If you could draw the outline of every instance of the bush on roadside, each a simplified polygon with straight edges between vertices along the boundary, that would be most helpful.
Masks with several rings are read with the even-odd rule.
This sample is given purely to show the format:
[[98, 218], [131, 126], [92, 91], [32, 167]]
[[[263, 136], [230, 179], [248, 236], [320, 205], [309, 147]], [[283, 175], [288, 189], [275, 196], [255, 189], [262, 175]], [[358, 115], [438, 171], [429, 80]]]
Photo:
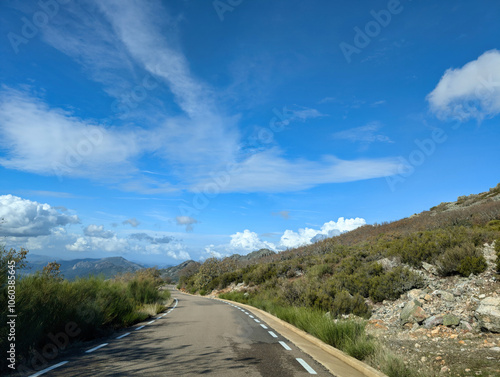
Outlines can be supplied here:
[[485, 271], [487, 267], [487, 264], [482, 251], [471, 242], [465, 242], [461, 245], [457, 245], [451, 248], [447, 249], [443, 255], [437, 260], [438, 272], [441, 276], [447, 276], [457, 274], [466, 277], [472, 273], [474, 274], [478, 274]]
[[[83, 340], [101, 336], [115, 328], [126, 326], [147, 318], [153, 310], [161, 311], [166, 300], [171, 294], [167, 291], [159, 291], [158, 286], [161, 281], [154, 270], [145, 270], [113, 280], [106, 280], [100, 277], [91, 277], [70, 282], [62, 278], [58, 272], [57, 264], [51, 263], [42, 272], [18, 278], [16, 284], [16, 352], [21, 364], [29, 359], [30, 353], [52, 342], [50, 338], [51, 334], [65, 333], [68, 324], [73, 324], [78, 335], [69, 340]], [[5, 294], [6, 285], [2, 283], [0, 295], [0, 318], [5, 324], [8, 307]], [[0, 266], [5, 260], [18, 257], [20, 266], [26, 254], [7, 251], [0, 246]], [[6, 326], [1, 326], [0, 349], [4, 350], [7, 345]], [[4, 358], [0, 363], [0, 370], [6, 368]]]

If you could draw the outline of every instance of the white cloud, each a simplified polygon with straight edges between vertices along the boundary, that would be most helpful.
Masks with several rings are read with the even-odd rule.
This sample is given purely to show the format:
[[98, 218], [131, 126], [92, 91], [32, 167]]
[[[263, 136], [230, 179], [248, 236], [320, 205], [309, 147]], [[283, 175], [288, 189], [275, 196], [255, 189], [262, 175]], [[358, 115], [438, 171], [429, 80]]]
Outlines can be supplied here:
[[295, 105], [290, 109], [284, 108], [284, 116], [291, 121], [299, 120], [300, 121], [305, 121], [309, 119], [312, 119], [326, 116], [320, 112], [316, 109], [299, 106]]
[[122, 222], [123, 225], [127, 225], [127, 224], [135, 228], [139, 225], [140, 225], [140, 223], [135, 217], [126, 220]]
[[291, 230], [286, 230], [281, 238], [279, 247], [283, 248], [293, 248], [310, 244], [322, 239], [339, 235], [344, 232], [353, 230], [366, 224], [365, 220], [361, 218], [357, 218], [345, 219], [341, 217], [335, 222], [333, 220], [323, 224], [320, 230], [308, 228], [299, 229], [297, 233]]
[[480, 121], [484, 118], [494, 116], [500, 113], [500, 51], [496, 50], [492, 50], [486, 52], [477, 59], [468, 63], [461, 68], [447, 70], [434, 90], [427, 96], [431, 109], [439, 118], [444, 119], [450, 118], [464, 121], [471, 118], [475, 118]]
[[257, 250], [264, 248], [276, 250], [276, 246], [269, 242], [260, 240], [257, 233], [247, 230], [242, 231], [244, 232], [238, 232], [235, 234], [231, 235], [230, 247], [240, 251], [242, 250], [248, 253]]
[[7, 168], [48, 175], [80, 177], [95, 177], [104, 178], [110, 176], [125, 175], [134, 171], [132, 160], [142, 151], [138, 144], [141, 139], [139, 131], [120, 131], [82, 120], [61, 109], [51, 109], [42, 100], [24, 92], [3, 87], [0, 93], [0, 134], [5, 149], [9, 152], [8, 157], [0, 158], [0, 164]]
[[91, 248], [90, 247], [87, 241], [84, 237], [78, 237], [74, 243], [73, 244], [69, 244], [65, 246], [67, 250], [75, 252], [80, 252], [87, 251]]
[[[371, 159], [362, 159], [350, 161], [342, 160], [332, 156], [326, 156], [319, 162], [299, 159], [291, 161], [284, 158], [279, 149], [275, 148], [270, 150], [257, 153], [251, 156], [239, 164], [235, 164], [233, 169], [229, 173], [229, 178], [227, 182], [218, 186], [220, 192], [286, 192], [307, 189], [320, 184], [346, 182], [390, 176], [397, 173], [400, 166], [400, 161], [391, 158]], [[206, 185], [213, 184], [213, 179], [205, 179], [191, 188], [195, 191], [202, 190]]]
[[23, 237], [36, 237], [50, 234], [53, 229], [70, 224], [76, 224], [80, 222], [78, 216], [64, 213], [48, 204], [43, 204], [11, 195], [2, 195], [0, 198], [0, 219], [4, 219], [0, 224], [0, 236]]
[[192, 217], [188, 216], [178, 216], [177, 215], [176, 220], [177, 225], [182, 225], [186, 227], [186, 231], [192, 231], [193, 229], [193, 225], [197, 223], [198, 223], [198, 221]]
[[93, 224], [91, 224], [84, 228], [84, 233], [85, 235], [90, 237], [105, 238], [112, 238], [114, 235], [114, 233], [110, 231], [104, 230], [104, 226], [102, 225], [98, 226]]
[[347, 140], [353, 142], [361, 142], [365, 143], [382, 142], [393, 143], [393, 141], [387, 136], [377, 133], [377, 132], [381, 127], [380, 123], [376, 122], [372, 122], [364, 126], [353, 128], [346, 130], [337, 132], [333, 134], [334, 139]]
[[365, 220], [361, 218], [354, 218], [346, 219], [341, 217], [336, 221], [331, 221], [324, 223], [320, 229], [307, 228], [302, 228], [297, 231], [289, 230], [285, 230], [281, 236], [279, 244], [275, 244], [261, 239], [258, 234], [247, 229], [242, 232], [237, 232], [231, 236], [231, 241], [227, 244], [218, 245], [216, 246], [212, 244], [205, 247], [205, 254], [219, 258], [225, 257], [236, 253], [244, 255], [263, 248], [269, 249], [277, 252], [306, 245], [308, 245], [323, 239], [339, 235], [344, 232], [350, 231], [366, 224]]

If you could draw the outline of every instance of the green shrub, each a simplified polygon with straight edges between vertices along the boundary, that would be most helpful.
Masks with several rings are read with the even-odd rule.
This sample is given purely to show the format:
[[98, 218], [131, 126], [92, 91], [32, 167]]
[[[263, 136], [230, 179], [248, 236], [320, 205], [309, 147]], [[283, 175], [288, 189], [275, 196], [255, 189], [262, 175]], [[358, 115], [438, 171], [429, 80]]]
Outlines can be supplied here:
[[419, 275], [401, 266], [399, 266], [394, 268], [385, 274], [376, 276], [371, 279], [371, 287], [368, 295], [376, 302], [380, 302], [387, 299], [392, 300], [398, 299], [403, 293], [414, 288], [419, 288], [424, 285], [423, 280]]
[[478, 274], [485, 271], [487, 267], [486, 261], [480, 249], [470, 242], [466, 242], [461, 245], [455, 246], [446, 250], [444, 254], [438, 259], [438, 271], [441, 276], [447, 276], [457, 274], [464, 276], [469, 276], [471, 273]]
[[353, 296], [346, 291], [340, 291], [335, 297], [332, 304], [331, 312], [335, 317], [339, 317], [341, 315], [353, 314], [357, 316], [365, 318], [369, 318], [371, 314], [370, 309], [366, 303], [364, 298], [358, 294], [356, 294]]
[[[50, 342], [50, 334], [64, 333], [68, 323], [74, 323], [80, 333], [70, 341], [89, 339], [103, 335], [114, 328], [130, 325], [148, 317], [148, 312], [162, 310], [164, 301], [171, 294], [167, 291], [158, 291], [159, 281], [154, 271], [143, 270], [133, 275], [121, 277], [115, 280], [105, 280], [99, 277], [91, 277], [70, 282], [61, 278], [57, 272], [57, 266], [51, 264], [43, 272], [18, 278], [16, 284], [16, 312], [17, 316], [16, 337], [16, 350], [18, 357], [18, 362], [22, 363], [30, 358], [30, 353]], [[5, 324], [7, 306], [2, 286], [0, 317]], [[7, 344], [4, 327], [1, 327], [0, 347], [3, 351]], [[16, 257], [15, 253], [7, 253], [0, 246], [0, 262], [6, 258]], [[3, 359], [0, 363], [0, 370], [7, 367]]]

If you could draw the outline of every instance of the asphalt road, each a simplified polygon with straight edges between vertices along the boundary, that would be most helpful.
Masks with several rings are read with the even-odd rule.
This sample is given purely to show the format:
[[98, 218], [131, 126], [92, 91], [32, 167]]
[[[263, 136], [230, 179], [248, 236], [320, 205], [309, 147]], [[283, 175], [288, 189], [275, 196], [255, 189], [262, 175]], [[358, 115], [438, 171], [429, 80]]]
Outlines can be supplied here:
[[188, 376], [207, 375], [236, 377], [241, 376], [271, 376], [276, 377], [307, 376], [314, 374], [321, 376], [332, 376], [323, 366], [304, 353], [260, 319], [251, 313], [235, 306], [216, 300], [183, 294], [175, 290], [171, 293], [176, 300], [174, 308], [157, 316], [154, 322], [141, 323], [134, 327], [116, 334], [111, 338], [95, 343], [90, 347], [65, 359], [66, 363], [46, 372], [43, 376], [71, 377], [118, 376]]

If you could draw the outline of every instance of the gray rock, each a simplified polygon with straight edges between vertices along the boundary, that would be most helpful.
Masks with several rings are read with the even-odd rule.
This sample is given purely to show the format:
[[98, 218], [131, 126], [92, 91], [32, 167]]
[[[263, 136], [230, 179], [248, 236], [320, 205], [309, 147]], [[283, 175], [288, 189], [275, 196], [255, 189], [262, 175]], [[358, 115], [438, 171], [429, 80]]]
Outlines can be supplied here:
[[379, 263], [385, 271], [387, 271], [391, 270], [395, 267], [398, 266], [398, 262], [394, 259], [384, 258], [377, 261], [377, 263]]
[[434, 315], [430, 317], [429, 317], [423, 322], [423, 326], [427, 329], [437, 326], [443, 323], [443, 316], [439, 315]]
[[460, 323], [460, 318], [452, 314], [445, 314], [443, 318], [443, 325], [446, 326], [458, 326]]
[[436, 275], [437, 274], [437, 270], [435, 266], [426, 262], [422, 262], [422, 268], [429, 273]]
[[472, 327], [468, 322], [464, 321], [460, 321], [460, 328], [464, 329], [462, 330], [473, 331], [473, 328]]
[[407, 303], [403, 309], [400, 314], [400, 321], [402, 325], [409, 323], [422, 323], [428, 316], [426, 312], [422, 309], [421, 304], [418, 300], [412, 300]]
[[438, 290], [437, 293], [443, 300], [451, 302], [455, 300], [455, 298], [453, 294], [449, 292], [442, 290]]
[[500, 332], [500, 297], [488, 297], [480, 301], [480, 304], [475, 313], [475, 317], [479, 322], [480, 327], [488, 330], [494, 332]]
[[422, 290], [418, 289], [413, 289], [407, 292], [407, 298], [410, 300], [416, 300], [420, 298], [420, 297], [424, 295]]

